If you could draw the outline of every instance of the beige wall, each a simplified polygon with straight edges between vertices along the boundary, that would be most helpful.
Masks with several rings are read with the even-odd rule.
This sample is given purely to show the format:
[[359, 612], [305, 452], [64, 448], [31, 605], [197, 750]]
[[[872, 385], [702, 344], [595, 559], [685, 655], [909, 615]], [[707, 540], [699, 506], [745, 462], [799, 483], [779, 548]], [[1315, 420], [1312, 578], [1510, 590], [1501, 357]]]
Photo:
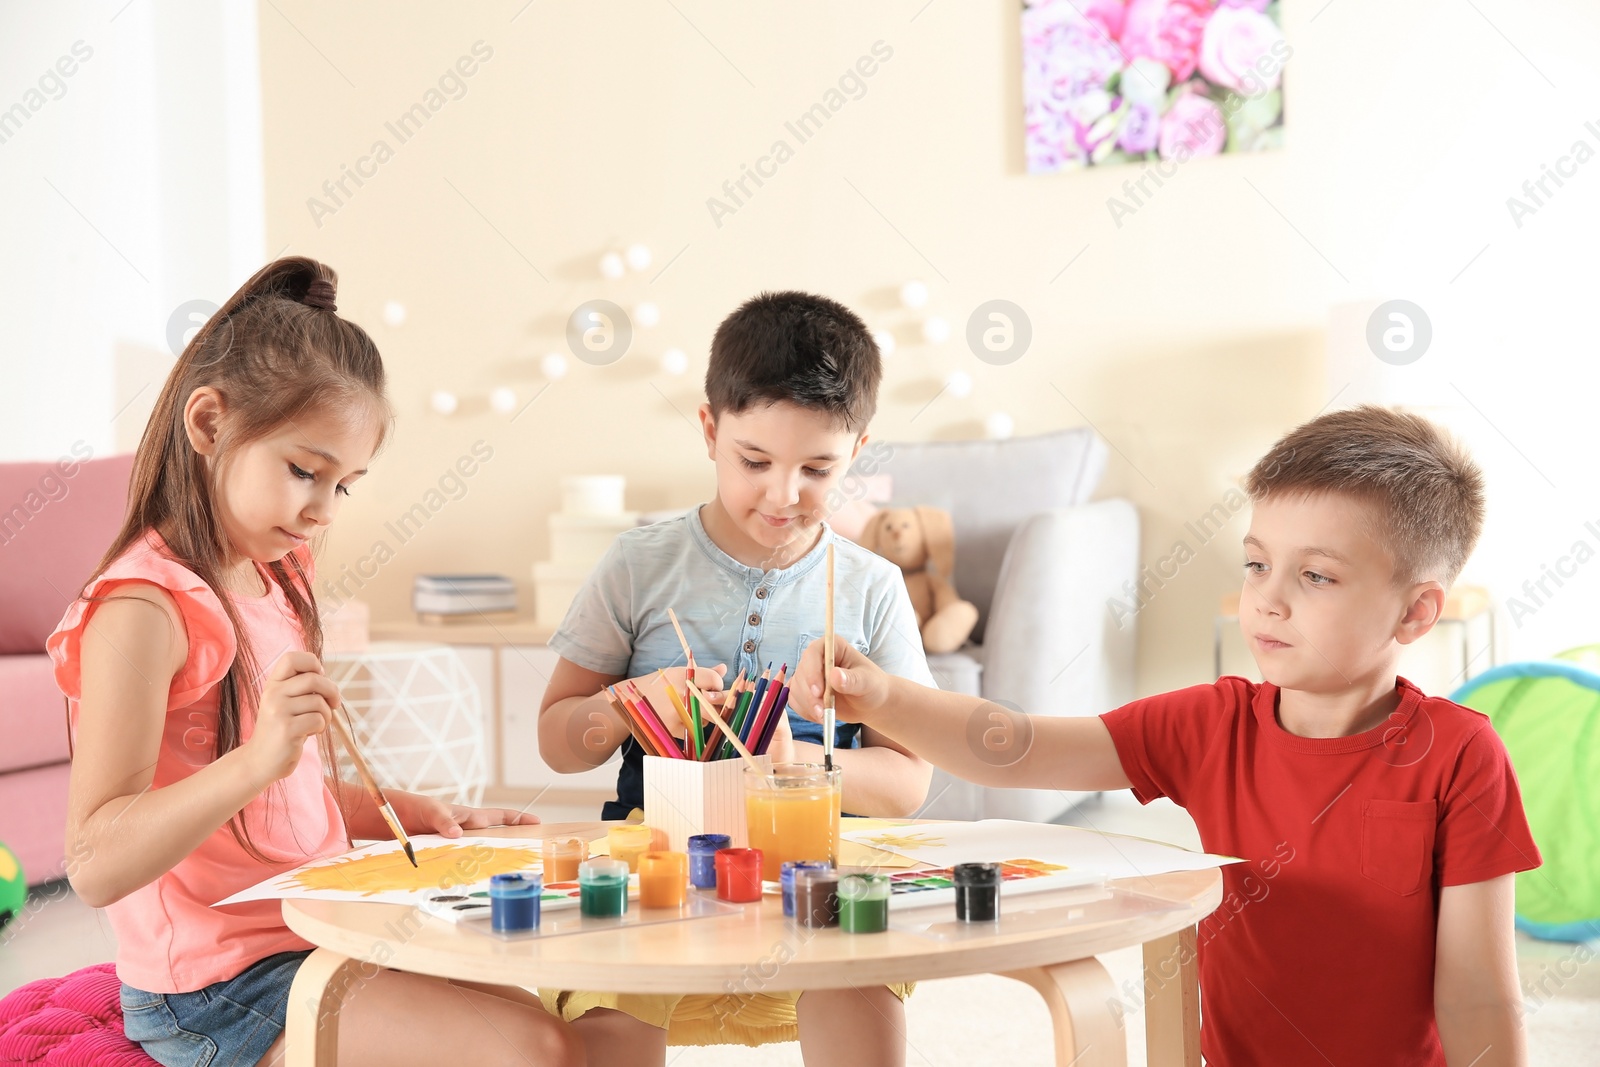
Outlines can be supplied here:
[[[392, 445], [346, 507], [322, 555], [322, 575], [334, 578], [383, 539], [396, 554], [361, 591], [379, 617], [404, 613], [412, 574], [432, 570], [505, 571], [531, 596], [529, 565], [547, 555], [543, 516], [557, 505], [559, 476], [590, 471], [626, 474], [631, 507], [687, 506], [712, 492], [711, 470], [691, 423], [710, 334], [723, 314], [762, 287], [808, 287], [839, 298], [898, 335], [873, 433], [887, 440], [976, 437], [988, 412], [1005, 411], [1024, 435], [1092, 422], [1116, 447], [1101, 496], [1130, 496], [1143, 515], [1145, 560], [1166, 556], [1185, 523], [1207, 511], [1279, 432], [1323, 406], [1322, 328], [1338, 277], [1278, 211], [1319, 242], [1334, 239], [1344, 213], [1322, 180], [1334, 142], [1320, 134], [1363, 38], [1351, 21], [1307, 29], [1291, 3], [1287, 151], [1191, 162], [1119, 230], [1105, 204], [1137, 168], [1042, 178], [1022, 173], [1016, 5], [950, 0], [885, 4], [725, 5], [667, 4], [534, 3], [512, 23], [518, 4], [397, 16], [379, 3], [327, 5], [285, 1], [261, 8], [270, 247], [322, 257], [341, 273], [340, 311], [371, 329], [384, 351], [399, 419]], [[1147, 692], [1207, 678], [1213, 605], [1236, 584], [1242, 516], [1163, 589], [1141, 616], [1140, 691]], [[514, 424], [487, 409], [487, 391], [508, 384], [528, 398], [542, 385], [538, 356], [562, 348], [561, 326], [570, 308], [597, 295], [627, 306], [647, 297], [661, 305], [662, 325], [639, 332], [628, 357], [608, 368], [577, 363]], [[866, 85], [741, 208], [717, 227], [704, 202], [787, 132], [783, 122], [808, 108], [878, 40], [894, 50]], [[993, 296], [1017, 301], [1033, 319], [1034, 347], [1016, 364], [995, 368], [975, 360], [960, 339], [970, 309]], [[479, 439], [494, 457], [404, 545], [383, 525], [411, 507]], [[385, 129], [480, 40], [494, 53], [405, 145]], [[306, 201], [383, 138], [395, 152], [337, 212], [314, 221]], [[895, 290], [906, 278], [922, 278], [956, 335], [942, 347], [918, 342], [915, 316], [896, 307]], [[636, 240], [656, 252], [653, 270], [612, 282], [598, 277], [597, 257]], [[946, 374], [960, 368], [975, 379], [971, 398], [935, 397]], [[672, 345], [691, 353], [688, 376], [664, 376], [656, 357]], [[462, 395], [462, 411], [442, 419], [426, 403], [436, 387]], [[384, 325], [386, 300], [409, 308], [403, 328]]]

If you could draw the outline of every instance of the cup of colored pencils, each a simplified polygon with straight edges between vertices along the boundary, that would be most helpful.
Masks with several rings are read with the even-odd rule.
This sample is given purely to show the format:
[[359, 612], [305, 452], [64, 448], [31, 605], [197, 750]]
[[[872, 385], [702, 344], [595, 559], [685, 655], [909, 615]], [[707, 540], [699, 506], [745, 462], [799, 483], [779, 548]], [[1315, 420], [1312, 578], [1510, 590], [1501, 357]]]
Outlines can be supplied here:
[[630, 680], [607, 687], [606, 695], [646, 755], [705, 762], [765, 755], [788, 705], [787, 663], [773, 675], [771, 663], [758, 679], [747, 679], [742, 672], [722, 697], [720, 713], [701, 693], [690, 677], [687, 693], [681, 693], [664, 672], [657, 672], [672, 706], [671, 715], [683, 724], [685, 737], [675, 737], [667, 719], [640, 688]]

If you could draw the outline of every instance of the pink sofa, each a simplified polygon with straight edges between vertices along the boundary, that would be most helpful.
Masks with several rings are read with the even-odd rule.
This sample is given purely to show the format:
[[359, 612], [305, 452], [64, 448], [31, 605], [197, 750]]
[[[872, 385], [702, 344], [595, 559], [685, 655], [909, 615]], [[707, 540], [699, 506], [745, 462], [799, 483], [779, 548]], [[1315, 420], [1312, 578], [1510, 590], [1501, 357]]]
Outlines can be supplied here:
[[64, 876], [64, 846], [69, 757], [64, 699], [56, 687], [45, 641], [117, 532], [124, 515], [132, 455], [100, 459], [65, 458], [57, 462], [0, 464], [0, 839], [16, 854], [31, 885]]

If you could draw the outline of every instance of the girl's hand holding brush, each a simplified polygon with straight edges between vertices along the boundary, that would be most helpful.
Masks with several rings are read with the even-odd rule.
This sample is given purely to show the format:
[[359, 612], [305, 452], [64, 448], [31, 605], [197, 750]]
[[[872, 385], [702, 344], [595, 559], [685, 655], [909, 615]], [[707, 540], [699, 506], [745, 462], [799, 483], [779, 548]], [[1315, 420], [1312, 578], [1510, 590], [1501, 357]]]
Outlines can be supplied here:
[[299, 763], [307, 739], [327, 730], [333, 709], [340, 706], [340, 693], [335, 683], [327, 677], [318, 658], [306, 651], [290, 651], [281, 656], [272, 666], [263, 685], [251, 736], [242, 746], [264, 787], [289, 776]]

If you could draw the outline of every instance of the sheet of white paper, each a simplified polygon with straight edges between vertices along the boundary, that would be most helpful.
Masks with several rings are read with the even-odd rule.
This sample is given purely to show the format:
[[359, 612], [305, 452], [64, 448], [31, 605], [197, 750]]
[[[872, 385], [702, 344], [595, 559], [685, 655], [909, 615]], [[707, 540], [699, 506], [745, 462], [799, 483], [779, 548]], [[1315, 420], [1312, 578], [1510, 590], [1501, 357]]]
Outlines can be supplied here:
[[885, 830], [852, 831], [840, 834], [843, 839], [890, 851], [940, 867], [966, 862], [998, 862], [1021, 859], [1032, 859], [1115, 878], [1146, 876], [1177, 871], [1210, 869], [1240, 861], [1236, 858], [1195, 852], [1174, 845], [1138, 838], [1098, 833], [1077, 827], [1004, 820], [986, 820], [975, 822], [924, 823]]
[[425, 891], [473, 884], [494, 874], [539, 870], [541, 841], [506, 838], [466, 837], [451, 839], [436, 835], [419, 835], [411, 838], [419, 866], [413, 868], [396, 840], [376, 842], [272, 876], [213, 905], [218, 906], [264, 899], [312, 899], [416, 905]]

